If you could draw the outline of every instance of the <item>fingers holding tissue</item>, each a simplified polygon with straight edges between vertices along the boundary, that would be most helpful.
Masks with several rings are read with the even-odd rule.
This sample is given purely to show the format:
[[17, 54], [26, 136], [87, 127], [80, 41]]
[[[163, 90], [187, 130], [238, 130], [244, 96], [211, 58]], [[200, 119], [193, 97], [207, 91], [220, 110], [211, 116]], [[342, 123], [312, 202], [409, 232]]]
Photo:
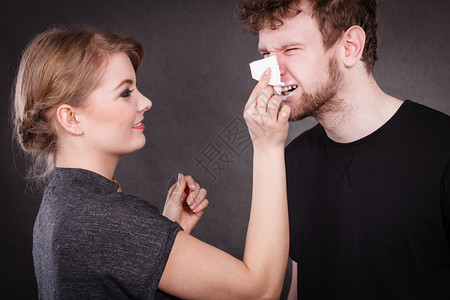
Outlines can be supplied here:
[[272, 70], [272, 74], [270, 80], [268, 84], [272, 86], [277, 94], [280, 95], [281, 91], [281, 86], [285, 85], [281, 80], [279, 66], [277, 62], [277, 56], [269, 56], [271, 57], [264, 58], [253, 62], [249, 64], [251, 72], [252, 78], [259, 81], [261, 77], [266, 69], [269, 68]]
[[290, 111], [289, 106], [283, 105], [281, 99], [278, 95], [274, 95], [274, 91], [273, 87], [269, 85], [272, 77], [272, 73], [271, 68], [266, 68], [250, 96], [245, 107], [244, 114], [244, 118], [246, 121], [254, 147], [260, 147], [264, 148], [269, 146], [284, 147], [284, 143], [287, 137], [288, 129], [288, 122]]

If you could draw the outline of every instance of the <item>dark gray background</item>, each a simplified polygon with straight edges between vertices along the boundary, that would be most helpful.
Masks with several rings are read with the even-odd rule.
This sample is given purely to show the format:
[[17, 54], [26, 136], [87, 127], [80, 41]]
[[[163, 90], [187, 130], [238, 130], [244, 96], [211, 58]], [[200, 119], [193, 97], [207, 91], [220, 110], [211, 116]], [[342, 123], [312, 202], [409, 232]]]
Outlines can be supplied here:
[[[1, 200], [0, 205], [0, 298], [31, 299], [37, 296], [31, 256], [33, 223], [40, 203], [40, 193], [27, 190], [23, 179], [24, 163], [17, 148], [12, 145], [9, 118], [10, 91], [21, 53], [28, 41], [35, 35], [56, 24], [84, 23], [123, 35], [131, 35], [143, 44], [146, 54], [142, 68], [138, 73], [138, 85], [141, 91], [153, 101], [153, 107], [146, 115], [146, 127], [147, 144], [143, 149], [122, 159], [118, 166], [116, 175], [124, 190], [138, 195], [162, 209], [167, 189], [172, 178], [180, 171], [193, 174], [208, 191], [210, 207], [194, 232], [195, 236], [238, 257], [242, 257], [251, 198], [251, 147], [235, 154], [220, 138], [223, 131], [232, 128], [233, 121], [238, 121], [248, 96], [255, 83], [250, 77], [248, 63], [260, 57], [256, 50], [257, 38], [248, 33], [241, 33], [240, 24], [235, 15], [235, 1], [179, 0], [129, 1], [10, 1], [2, 4], [0, 22], [1, 38], [0, 53], [1, 79], [0, 126], [1, 130], [0, 181]], [[450, 2], [441, 0], [419, 1], [396, 0], [379, 2], [379, 59], [374, 74], [383, 90], [399, 98], [408, 98], [450, 114], [450, 104], [448, 100], [450, 71]], [[220, 174], [212, 168], [215, 180], [198, 166], [195, 160], [205, 158], [202, 153], [213, 145], [230, 160]], [[315, 123], [311, 118], [291, 125], [288, 141]]]

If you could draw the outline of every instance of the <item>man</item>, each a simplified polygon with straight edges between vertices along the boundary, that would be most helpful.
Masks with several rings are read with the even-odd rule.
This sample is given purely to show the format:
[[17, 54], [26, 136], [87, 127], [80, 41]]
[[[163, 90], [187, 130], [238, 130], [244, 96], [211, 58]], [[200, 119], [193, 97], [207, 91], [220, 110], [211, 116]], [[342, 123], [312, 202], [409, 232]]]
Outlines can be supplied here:
[[286, 1], [274, 0], [239, 0], [239, 16], [253, 32], [259, 34], [259, 51], [264, 57], [276, 55], [284, 88], [280, 96], [291, 109], [290, 120], [296, 121], [311, 115], [320, 123], [297, 137], [286, 149], [286, 164], [290, 228], [290, 256], [294, 262], [290, 298], [313, 299], [450, 299], [450, 117], [412, 101], [404, 101], [387, 95], [379, 88], [372, 74], [376, 58], [377, 0]]

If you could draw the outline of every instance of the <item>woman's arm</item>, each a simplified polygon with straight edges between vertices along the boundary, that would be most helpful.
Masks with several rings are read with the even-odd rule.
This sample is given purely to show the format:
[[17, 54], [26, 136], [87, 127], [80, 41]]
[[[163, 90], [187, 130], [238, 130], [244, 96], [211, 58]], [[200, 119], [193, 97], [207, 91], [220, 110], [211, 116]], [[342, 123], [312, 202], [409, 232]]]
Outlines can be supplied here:
[[252, 138], [254, 149], [253, 174], [253, 190], [251, 211], [243, 260], [238, 259], [183, 232], [178, 233], [159, 285], [160, 289], [176, 296], [187, 299], [274, 299], [280, 296], [288, 258], [289, 238], [286, 188], [284, 154], [284, 146], [288, 128], [289, 107], [285, 106], [279, 111], [281, 100], [277, 95], [272, 97], [273, 91], [268, 85], [271, 73], [266, 71], [248, 100], [244, 114]]

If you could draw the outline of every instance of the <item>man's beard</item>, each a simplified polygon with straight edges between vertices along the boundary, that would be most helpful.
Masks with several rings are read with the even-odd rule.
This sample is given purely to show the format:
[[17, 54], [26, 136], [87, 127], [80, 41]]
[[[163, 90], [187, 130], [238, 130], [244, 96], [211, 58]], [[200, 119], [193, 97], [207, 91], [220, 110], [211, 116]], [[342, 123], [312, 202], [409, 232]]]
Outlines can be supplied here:
[[342, 82], [343, 73], [339, 70], [337, 60], [334, 56], [328, 63], [328, 80], [320, 86], [316, 91], [312, 92], [304, 91], [297, 105], [292, 110], [289, 120], [292, 121], [298, 121], [310, 116], [317, 119], [321, 114], [337, 109], [336, 105], [337, 105], [335, 97], [339, 89]]

